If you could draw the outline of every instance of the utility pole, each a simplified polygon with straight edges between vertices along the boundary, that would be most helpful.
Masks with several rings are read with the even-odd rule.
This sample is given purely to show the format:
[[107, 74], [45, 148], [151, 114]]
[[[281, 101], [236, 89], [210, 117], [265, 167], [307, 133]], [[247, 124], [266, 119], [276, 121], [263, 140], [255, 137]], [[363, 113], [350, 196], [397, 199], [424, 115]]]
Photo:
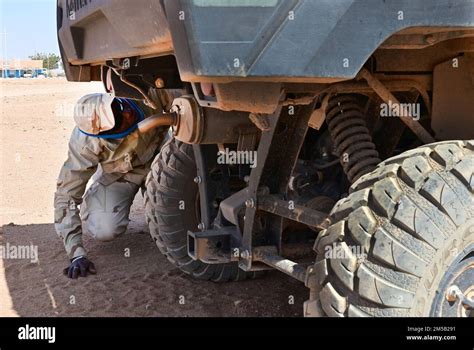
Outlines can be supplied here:
[[[5, 68], [7, 68], [7, 66], [9, 70], [8, 56], [7, 49], [7, 32], [5, 27], [4, 32], [4, 45], [5, 61], [4, 59], [5, 64]], [[6, 69], [4, 69], [5, 73], [6, 76]], [[7, 75], [6, 77], [8, 77]]]
[[2, 34], [2, 76], [3, 78], [7, 78], [8, 76], [6, 71], [8, 66], [7, 58], [8, 60], [7, 51], [7, 33], [5, 28]]

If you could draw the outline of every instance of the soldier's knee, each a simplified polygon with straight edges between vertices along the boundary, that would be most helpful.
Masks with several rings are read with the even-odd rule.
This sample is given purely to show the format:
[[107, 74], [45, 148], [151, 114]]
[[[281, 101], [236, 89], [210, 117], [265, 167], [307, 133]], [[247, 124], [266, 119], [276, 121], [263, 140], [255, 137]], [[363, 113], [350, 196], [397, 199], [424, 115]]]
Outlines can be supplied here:
[[128, 223], [128, 218], [126, 219], [115, 213], [95, 212], [97, 213], [90, 213], [84, 223], [86, 227], [86, 231], [88, 231], [93, 237], [95, 239], [106, 242], [114, 239], [122, 234], [126, 231]]

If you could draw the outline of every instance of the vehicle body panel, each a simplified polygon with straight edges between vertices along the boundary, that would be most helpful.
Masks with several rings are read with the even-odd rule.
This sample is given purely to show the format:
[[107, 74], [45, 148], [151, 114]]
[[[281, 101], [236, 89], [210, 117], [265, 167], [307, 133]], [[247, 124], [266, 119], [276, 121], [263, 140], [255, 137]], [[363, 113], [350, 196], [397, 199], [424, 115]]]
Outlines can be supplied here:
[[211, 80], [224, 81], [243, 80], [304, 81], [318, 78], [333, 81], [353, 78], [371, 55], [385, 40], [404, 29], [416, 27], [453, 28], [474, 28], [474, 0], [306, 0], [140, 0], [136, 1], [116, 0], [83, 1], [86, 5], [73, 11], [76, 18], [72, 19], [67, 15], [71, 10], [67, 0], [59, 0], [61, 23], [58, 33], [65, 61], [73, 65], [101, 64], [113, 58], [162, 56], [172, 53], [176, 56], [182, 81], [202, 81]]

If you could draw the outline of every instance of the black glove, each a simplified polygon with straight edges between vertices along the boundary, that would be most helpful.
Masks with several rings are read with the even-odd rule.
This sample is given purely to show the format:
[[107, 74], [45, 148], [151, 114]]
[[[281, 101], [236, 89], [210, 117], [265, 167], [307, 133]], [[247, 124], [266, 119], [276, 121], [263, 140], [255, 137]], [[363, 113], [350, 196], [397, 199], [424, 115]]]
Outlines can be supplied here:
[[85, 257], [84, 256], [80, 256], [71, 260], [71, 264], [63, 270], [64, 275], [70, 278], [75, 279], [79, 276], [86, 277], [88, 273], [92, 274], [96, 274], [96, 270], [94, 264]]

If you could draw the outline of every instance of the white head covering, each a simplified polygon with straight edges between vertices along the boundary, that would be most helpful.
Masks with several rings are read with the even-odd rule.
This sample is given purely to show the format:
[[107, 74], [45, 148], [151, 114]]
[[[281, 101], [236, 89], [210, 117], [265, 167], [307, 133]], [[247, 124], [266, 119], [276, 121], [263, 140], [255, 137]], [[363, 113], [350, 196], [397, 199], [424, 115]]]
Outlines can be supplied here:
[[79, 129], [86, 133], [96, 135], [101, 132], [109, 130], [113, 128], [115, 124], [114, 116], [111, 105], [114, 99], [114, 94], [100, 93], [86, 95], [79, 99], [74, 109], [74, 119]]

